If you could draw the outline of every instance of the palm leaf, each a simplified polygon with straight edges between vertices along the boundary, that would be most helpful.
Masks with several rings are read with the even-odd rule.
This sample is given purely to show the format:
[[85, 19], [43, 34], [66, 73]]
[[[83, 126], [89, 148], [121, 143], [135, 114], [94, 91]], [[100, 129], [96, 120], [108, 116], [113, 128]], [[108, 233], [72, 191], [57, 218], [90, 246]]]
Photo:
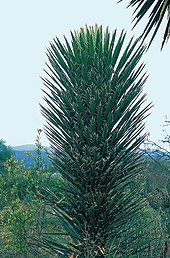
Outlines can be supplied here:
[[[152, 42], [156, 35], [159, 28], [162, 23], [163, 19], [167, 14], [167, 22], [166, 27], [164, 33], [161, 49], [162, 49], [165, 43], [165, 41], [169, 39], [170, 33], [170, 0], [149, 0], [151, 1], [145, 0], [147, 1], [139, 0], [131, 0], [128, 6], [128, 7], [133, 6], [131, 7], [136, 6], [134, 13], [135, 15], [134, 20], [136, 20], [134, 27], [135, 27], [144, 16], [145, 18], [148, 12], [149, 14], [149, 18], [145, 28], [142, 34], [143, 39], [144, 39], [149, 35], [152, 30], [154, 30], [149, 43], [148, 47], [150, 46]], [[119, 2], [123, 1], [124, 0], [120, 0]]]

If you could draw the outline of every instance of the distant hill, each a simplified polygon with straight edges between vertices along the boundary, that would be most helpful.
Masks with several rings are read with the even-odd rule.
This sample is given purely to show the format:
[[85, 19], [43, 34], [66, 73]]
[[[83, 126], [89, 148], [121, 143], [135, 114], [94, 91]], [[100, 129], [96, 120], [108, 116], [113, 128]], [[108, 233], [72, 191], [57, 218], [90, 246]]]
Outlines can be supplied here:
[[[32, 157], [31, 156], [37, 157], [37, 154], [35, 150], [36, 146], [32, 144], [30, 144], [26, 145], [16, 146], [12, 148], [14, 153], [14, 157], [20, 162], [23, 160], [26, 167], [29, 167], [34, 165], [34, 161]], [[51, 163], [47, 154], [43, 149], [42, 153], [44, 160], [44, 164], [45, 166], [50, 164]], [[49, 151], [50, 151], [50, 148], [48, 147], [44, 147]], [[30, 154], [29, 156], [26, 152], [29, 152]]]
[[[31, 144], [27, 144], [25, 145], [15, 146], [14, 145], [13, 150], [18, 151], [31, 151], [35, 150], [36, 146], [37, 145]], [[45, 146], [44, 148], [48, 150], [51, 149], [49, 147]]]
[[150, 159], [157, 160], [157, 161], [168, 160], [170, 159], [170, 152], [166, 151], [162, 151], [158, 149], [149, 149], [147, 150], [140, 150], [144, 155], [146, 157]]

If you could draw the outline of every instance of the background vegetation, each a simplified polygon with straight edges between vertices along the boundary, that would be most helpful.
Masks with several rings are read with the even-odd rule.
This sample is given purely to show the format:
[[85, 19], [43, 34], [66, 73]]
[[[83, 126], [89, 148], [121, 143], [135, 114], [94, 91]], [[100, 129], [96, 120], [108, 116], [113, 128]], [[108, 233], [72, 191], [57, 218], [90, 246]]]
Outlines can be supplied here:
[[[7, 160], [4, 164], [3, 173], [1, 173], [0, 184], [0, 194], [1, 198], [0, 207], [0, 243], [0, 256], [8, 258], [13, 257], [53, 257], [46, 249], [42, 249], [37, 243], [37, 237], [41, 237], [43, 231], [44, 233], [47, 229], [54, 233], [59, 224], [58, 223], [55, 216], [51, 215], [51, 210], [48, 201], [48, 195], [46, 192], [46, 201], [44, 202], [41, 193], [40, 186], [43, 181], [43, 187], [48, 186], [49, 191], [55, 194], [57, 190], [62, 184], [60, 175], [52, 165], [39, 170], [35, 168], [35, 163], [31, 168], [25, 167], [24, 162], [20, 163], [12, 157], [9, 158], [7, 154]], [[153, 145], [147, 141], [144, 149], [145, 155], [145, 161], [144, 161], [146, 169], [144, 174], [135, 179], [135, 183], [140, 188], [141, 194], [145, 196], [148, 201], [148, 205], [143, 212], [142, 217], [143, 215], [144, 220], [152, 221], [151, 226], [152, 234], [154, 229], [156, 233], [161, 231], [162, 237], [165, 244], [165, 253], [163, 257], [169, 257], [170, 255], [169, 239], [170, 235], [170, 227], [169, 223], [170, 219], [170, 167], [169, 152], [160, 152], [160, 148]], [[49, 213], [44, 213], [45, 207], [48, 208]], [[61, 195], [60, 200], [64, 197]]]

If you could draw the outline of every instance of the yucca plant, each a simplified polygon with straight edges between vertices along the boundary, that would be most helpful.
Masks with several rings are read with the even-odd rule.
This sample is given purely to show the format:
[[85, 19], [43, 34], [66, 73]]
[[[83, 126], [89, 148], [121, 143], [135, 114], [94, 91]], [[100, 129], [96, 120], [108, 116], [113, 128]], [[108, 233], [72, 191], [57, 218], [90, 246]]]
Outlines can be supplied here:
[[[165, 41], [169, 39], [170, 33], [170, 0], [131, 0], [129, 3], [128, 7], [133, 6], [131, 7], [135, 6], [134, 14], [135, 14], [134, 20], [136, 20], [136, 22], [134, 26], [134, 28], [143, 17], [147, 18], [147, 13], [150, 12], [149, 15], [148, 21], [142, 33], [143, 39], [145, 39], [152, 30], [153, 28], [154, 30], [152, 36], [149, 43], [148, 47], [150, 46], [159, 28], [163, 21], [163, 17], [164, 19], [166, 15], [167, 16], [167, 20], [166, 27], [164, 33], [161, 49], [162, 49], [165, 43]], [[124, 0], [120, 0], [119, 2], [123, 1]]]
[[39, 245], [50, 252], [55, 253], [56, 257], [118, 257], [146, 257], [146, 251], [151, 250], [149, 241], [144, 238], [139, 214], [145, 203], [134, 186], [134, 178], [143, 171], [143, 163], [138, 148], [146, 135], [141, 134], [144, 128], [144, 120], [151, 105], [142, 108], [146, 95], [141, 93], [147, 76], [143, 72], [144, 64], [139, 62], [145, 49], [138, 41], [130, 40], [126, 48], [122, 46], [125, 40], [125, 34], [123, 30], [116, 41], [116, 30], [111, 34], [107, 28], [104, 32], [100, 26], [81, 28], [78, 32], [71, 33], [71, 44], [65, 37], [65, 43], [61, 43], [58, 38], [54, 39], [48, 50], [49, 67], [48, 77], [44, 81], [46, 87], [45, 94], [46, 105], [42, 106], [42, 111], [47, 120], [46, 132], [53, 150], [52, 160], [63, 179], [63, 184], [58, 187], [60, 199], [54, 192], [45, 197], [50, 205], [48, 211], [55, 216], [58, 223], [58, 228], [45, 233]]

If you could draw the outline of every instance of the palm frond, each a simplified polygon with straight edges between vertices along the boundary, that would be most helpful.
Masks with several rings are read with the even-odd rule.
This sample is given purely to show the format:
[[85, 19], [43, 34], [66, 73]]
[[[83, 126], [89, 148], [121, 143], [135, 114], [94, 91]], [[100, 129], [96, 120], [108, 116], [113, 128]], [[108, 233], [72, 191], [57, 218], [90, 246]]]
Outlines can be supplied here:
[[[137, 25], [142, 18], [147, 16], [147, 13], [149, 13], [149, 17], [146, 26], [143, 31], [142, 36], [144, 40], [149, 35], [152, 30], [154, 30], [149, 43], [148, 47], [148, 49], [151, 44], [157, 33], [163, 20], [167, 14], [167, 22], [166, 27], [165, 29], [162, 43], [161, 48], [162, 49], [165, 43], [165, 41], [169, 39], [170, 33], [170, 0], [149, 0], [151, 1], [145, 0], [146, 1], [140, 0], [131, 0], [129, 3], [128, 7], [133, 6], [131, 7], [136, 6], [134, 13], [135, 15], [134, 20], [136, 20], [134, 27]], [[120, 2], [124, 0], [120, 0], [119, 2]]]

